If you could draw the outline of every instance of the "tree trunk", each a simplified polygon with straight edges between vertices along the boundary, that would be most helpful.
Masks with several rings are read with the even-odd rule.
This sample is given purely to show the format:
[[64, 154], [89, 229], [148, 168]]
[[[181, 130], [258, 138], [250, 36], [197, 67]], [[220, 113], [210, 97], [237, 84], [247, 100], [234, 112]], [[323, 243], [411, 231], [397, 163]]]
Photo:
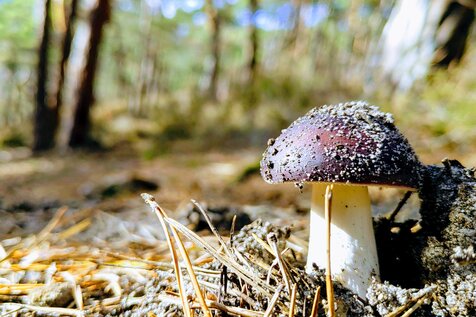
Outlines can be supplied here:
[[77, 14], [78, 4], [79, 0], [71, 0], [68, 17], [66, 23], [66, 29], [63, 36], [62, 43], [61, 59], [59, 65], [58, 77], [55, 89], [54, 100], [51, 101], [51, 105], [53, 105], [53, 117], [54, 123], [53, 125], [54, 129], [53, 133], [55, 137], [60, 123], [60, 115], [61, 109], [63, 105], [63, 89], [65, 81], [66, 70], [70, 55], [73, 37], [73, 31], [76, 18]]
[[[250, 25], [250, 59], [248, 65], [248, 81], [250, 86], [253, 86], [255, 82], [258, 70], [258, 58], [259, 50], [258, 29], [254, 20]], [[258, 11], [258, 0], [249, 0], [249, 7], [251, 14], [253, 14]]]
[[146, 3], [142, 3], [141, 22], [141, 34], [143, 35], [144, 39], [143, 53], [137, 79], [137, 86], [134, 99], [131, 103], [130, 109], [134, 115], [139, 116], [145, 115], [145, 109], [150, 103], [148, 99], [155, 71], [156, 63], [155, 63], [157, 52], [157, 48], [154, 44], [153, 25], [153, 18], [150, 12], [151, 8]]
[[44, 18], [40, 44], [38, 51], [37, 78], [36, 107], [34, 121], [34, 135], [33, 152], [39, 152], [54, 148], [54, 133], [55, 129], [54, 124], [54, 112], [48, 104], [48, 94], [47, 89], [48, 69], [49, 44], [51, 29], [51, 17], [50, 13], [51, 5], [51, 0], [44, 0]]
[[90, 26], [90, 35], [88, 53], [84, 67], [81, 76], [79, 88], [77, 93], [73, 125], [69, 141], [69, 146], [74, 148], [79, 147], [84, 147], [90, 145], [91, 138], [90, 137], [90, 110], [94, 102], [94, 81], [97, 67], [99, 48], [103, 33], [103, 28], [110, 18], [111, 12], [110, 0], [98, 0], [97, 6], [91, 11]]
[[303, 0], [294, 0], [292, 1], [293, 9], [292, 15], [293, 22], [293, 26], [289, 34], [285, 43], [285, 48], [289, 48], [293, 49], [295, 46], [298, 39], [301, 27], [301, 18], [302, 4]]
[[447, 69], [452, 63], [458, 63], [464, 55], [467, 41], [471, 26], [475, 18], [476, 1], [471, 1], [467, 1], [467, 7], [464, 1], [458, 2], [454, 1], [449, 4], [444, 12], [439, 24], [436, 35], [436, 50], [433, 61], [433, 67]]
[[[258, 75], [259, 61], [258, 63], [259, 47], [258, 29], [253, 18], [249, 27], [249, 59], [247, 67], [247, 89], [244, 100], [247, 113], [247, 124], [251, 127], [254, 123], [256, 104], [258, 104], [259, 92], [259, 88], [256, 84], [256, 80]], [[253, 16], [258, 11], [259, 7], [259, 0], [249, 0], [249, 8], [250, 12]]]
[[382, 50], [380, 63], [382, 67], [384, 77], [391, 83], [395, 90], [405, 91], [411, 88], [415, 81], [425, 78], [433, 66], [440, 68], [447, 68], [451, 63], [460, 61], [465, 49], [470, 27], [474, 20], [475, 1], [443, 1], [421, 0], [398, 0], [384, 29], [381, 42]]
[[207, 0], [206, 4], [206, 8], [209, 20], [210, 27], [211, 31], [211, 42], [212, 66], [208, 91], [209, 97], [213, 100], [217, 100], [217, 89], [219, 77], [220, 69], [220, 60], [221, 56], [220, 45], [221, 22], [218, 10], [214, 6], [212, 0]]

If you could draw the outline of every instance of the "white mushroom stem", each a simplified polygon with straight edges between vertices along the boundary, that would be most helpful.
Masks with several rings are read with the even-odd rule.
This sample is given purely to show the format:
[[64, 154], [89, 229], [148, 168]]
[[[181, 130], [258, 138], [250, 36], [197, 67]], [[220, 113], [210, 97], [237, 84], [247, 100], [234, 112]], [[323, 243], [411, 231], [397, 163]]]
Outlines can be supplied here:
[[[362, 186], [334, 184], [332, 195], [331, 238], [331, 270], [333, 278], [365, 300], [367, 289], [370, 285], [372, 276], [379, 277], [379, 267], [372, 221], [371, 206], [367, 186]], [[307, 271], [311, 273], [313, 262], [321, 269], [326, 268], [326, 227], [324, 202], [327, 183], [312, 183], [312, 202], [310, 220], [310, 233], [307, 263]]]

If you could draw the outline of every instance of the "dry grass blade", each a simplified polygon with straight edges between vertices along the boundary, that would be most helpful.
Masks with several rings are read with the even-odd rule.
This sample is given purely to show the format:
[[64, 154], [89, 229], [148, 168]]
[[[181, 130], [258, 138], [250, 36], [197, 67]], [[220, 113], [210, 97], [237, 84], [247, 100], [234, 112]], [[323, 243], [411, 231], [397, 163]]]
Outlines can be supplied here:
[[22, 310], [22, 307], [20, 307], [15, 309], [14, 309], [5, 313], [0, 315], [0, 317], [3, 317], [12, 316], [12, 315], [16, 317], [17, 315], [16, 313]]
[[204, 296], [202, 292], [191, 263], [190, 259], [183, 243], [177, 231], [172, 227], [171, 229], [177, 242], [178, 247], [186, 266], [187, 272], [189, 273], [190, 279], [194, 288], [203, 312], [206, 317], [211, 317], [212, 315], [210, 310], [207, 304]]
[[291, 283], [289, 271], [282, 258], [278, 248], [276, 235], [274, 233], [270, 233], [267, 237], [269, 245], [270, 245], [272, 249], [277, 261], [284, 281], [289, 294], [291, 294]]
[[64, 316], [76, 316], [81, 317], [86, 316], [84, 311], [76, 309], [65, 308], [53, 307], [48, 307], [29, 305], [25, 304], [13, 303], [8, 303], [4, 304], [5, 309], [6, 308], [12, 307], [12, 311], [7, 314], [18, 312], [22, 310], [30, 311], [48, 315], [51, 316], [63, 315]]
[[286, 240], [286, 246], [287, 248], [299, 253], [303, 253], [305, 252], [305, 248], [300, 245], [293, 243], [288, 240], [287, 242]]
[[236, 223], [237, 216], [235, 213], [233, 216], [231, 225], [230, 230], [230, 244], [232, 241], [232, 237], [234, 236]]
[[325, 207], [326, 229], [326, 250], [327, 256], [326, 279], [326, 290], [328, 303], [329, 317], [335, 317], [334, 302], [334, 294], [332, 281], [331, 270], [331, 249], [330, 245], [331, 245], [330, 241], [331, 231], [331, 221], [332, 199], [332, 195], [333, 185], [329, 185], [326, 187], [325, 200]]
[[[423, 304], [425, 298], [432, 292], [436, 289], [436, 286], [432, 285], [431, 285], [419, 291], [420, 295], [416, 296], [403, 305], [399, 307], [392, 312], [384, 316], [387, 317], [395, 317], [399, 315], [405, 311], [410, 304], [416, 301], [417, 303], [415, 304], [403, 315], [401, 317], [406, 316], [404, 317], [409, 316], [419, 307]], [[404, 315], [407, 314], [408, 312], [408, 315]]]
[[[193, 286], [204, 314], [207, 317], [211, 317], [212, 315], [210, 310], [206, 303], [205, 298], [201, 290], [192, 265], [190, 259], [183, 243], [178, 233], [175, 228], [171, 227], [173, 233], [176, 240], [179, 251], [181, 254], [185, 264], [191, 280]], [[152, 196], [148, 195], [148, 199], [154, 206], [154, 210], [158, 211], [162, 220], [161, 219], [161, 223], [167, 216], [164, 210], [160, 207]]]
[[254, 233], [252, 232], [251, 234], [254, 239], [266, 250], [271, 254], [272, 254], [276, 256], [273, 250], [265, 241], [260, 238]]
[[311, 316], [309, 317], [317, 317], [319, 304], [320, 300], [320, 295], [321, 287], [319, 286], [316, 291], [313, 301], [312, 309], [311, 312]]
[[[33, 243], [31, 247], [33, 247], [39, 244], [50, 234], [53, 229], [57, 226], [61, 219], [68, 209], [67, 207], [62, 207], [58, 209], [53, 217], [49, 222], [34, 238]], [[1, 260], [0, 258], [0, 263], [10, 258], [15, 251], [20, 249], [25, 246], [23, 239], [20, 243], [14, 246], [9, 250], [7, 251], [5, 256]]]
[[40, 242], [45, 239], [58, 224], [63, 216], [66, 212], [69, 209], [66, 207], [62, 207], [57, 210], [57, 211], [53, 217], [47, 225], [40, 232], [37, 236], [37, 243]]
[[[271, 265], [267, 267], [267, 272], [268, 270], [266, 281], [269, 285], [271, 283], [271, 279], [273, 276], [275, 270], [274, 267], [278, 264], [277, 257], [272, 263]], [[266, 265], [268, 264], [264, 263], [262, 264]]]
[[195, 233], [189, 229], [185, 226], [173, 219], [169, 218], [165, 218], [166, 222], [179, 231], [194, 243], [202, 248], [212, 255], [216, 260], [225, 265], [247, 283], [255, 287], [266, 296], [270, 296], [274, 290], [274, 288], [266, 283], [258, 277], [250, 277], [250, 272], [247, 271], [235, 261], [225, 256], [219, 252], [213, 247], [202, 239]]
[[205, 253], [203, 254], [197, 258], [194, 259], [192, 263], [196, 266], [194, 269], [197, 270], [197, 268], [201, 265], [215, 261], [214, 260], [214, 258], [209, 255]]
[[278, 286], [275, 293], [271, 299], [267, 309], [266, 310], [263, 316], [263, 317], [267, 317], [272, 316], [272, 312], [276, 304], [283, 287], [282, 283], [281, 285]]
[[198, 202], [192, 199], [192, 203], [197, 207], [205, 219], [209, 227], [214, 235], [215, 235], [222, 247], [230, 258], [232, 258], [232, 253], [229, 249], [227, 245], [212, 222], [206, 211], [201, 206]]
[[76, 306], [78, 309], [83, 310], [84, 308], [83, 298], [82, 294], [82, 290], [80, 285], [76, 285], [76, 286], [73, 291], [73, 296]]
[[407, 191], [394, 210], [387, 219], [391, 221], [389, 222], [394, 222], [397, 215], [413, 193], [413, 191]]
[[408, 310], [402, 315], [400, 316], [403, 317], [408, 317], [414, 312], [424, 303], [425, 299], [425, 297], [424, 297], [422, 298], [421, 298]]
[[[236, 260], [240, 261], [243, 265], [245, 265], [251, 272], [252, 268], [252, 267], [249, 262], [248, 257], [245, 257], [245, 255], [241, 254], [242, 253], [235, 249], [234, 250], [234, 254], [236, 258]], [[231, 261], [233, 261], [233, 258], [230, 258]]]
[[59, 233], [58, 234], [57, 238], [61, 240], [66, 239], [79, 233], [83, 231], [90, 226], [92, 222], [92, 218], [87, 218]]
[[[258, 305], [258, 303], [247, 295], [242, 292], [244, 291], [239, 291], [235, 289], [231, 288], [226, 291], [231, 295], [238, 297], [243, 301], [245, 302], [252, 307]], [[211, 289], [219, 290], [220, 286], [219, 285], [204, 281], [201, 281], [201, 284]]]
[[[164, 262], [155, 261], [143, 259], [137, 257], [120, 254], [115, 252], [107, 251], [100, 251], [107, 255], [118, 259], [122, 259], [139, 263], [147, 264], [151, 267], [163, 270], [173, 269], [174, 265], [170, 263]], [[195, 272], [207, 275], [219, 275], [221, 271], [207, 269], [197, 266], [193, 266]], [[121, 265], [115, 265], [108, 263], [101, 262], [100, 265], [109, 265], [113, 266], [126, 267]], [[208, 255], [204, 255], [208, 257]]]
[[147, 264], [159, 269], [165, 269], [165, 270], [169, 269], [174, 268], [173, 264], [168, 263], [164, 262], [153, 261], [139, 258], [137, 257], [125, 255], [110, 251], [100, 251], [103, 253], [107, 255], [118, 259], [122, 259], [132, 261], [143, 262], [141, 263]]
[[308, 248], [309, 244], [308, 241], [302, 239], [293, 234], [292, 233], [288, 239], [287, 243], [289, 242], [297, 246], [298, 246], [299, 250], [301, 250], [302, 251], [295, 250], [301, 253], [303, 253], [303, 250]]
[[[227, 306], [221, 303], [211, 300], [206, 300], [208, 306], [214, 309], [220, 310], [229, 314], [242, 317], [263, 317], [263, 313], [242, 308], [236, 307]], [[158, 300], [171, 303], [178, 305], [180, 304], [176, 296], [172, 296], [169, 294], [158, 294]], [[191, 309], [197, 309], [201, 307], [199, 303], [195, 302], [191, 304]], [[137, 304], [144, 300], [142, 298], [138, 298], [134, 300], [133, 304]]]
[[297, 284], [293, 284], [291, 295], [290, 304], [289, 317], [293, 317], [295, 313], [296, 300], [297, 294]]
[[165, 234], [167, 242], [169, 246], [174, 266], [174, 269], [178, 286], [182, 305], [184, 313], [186, 317], [191, 317], [190, 308], [188, 304], [186, 295], [183, 287], [182, 276], [178, 260], [178, 257], [175, 249], [169, 232], [166, 224], [164, 220], [164, 216], [160, 207], [156, 202], [154, 197], [148, 194], [142, 194], [141, 196], [144, 200], [158, 217]]
[[237, 307], [233, 307], [227, 306], [218, 302], [214, 301], [207, 300], [207, 304], [208, 306], [213, 308], [218, 309], [227, 313], [235, 315], [242, 317], [263, 317], [263, 313], [249, 310], [243, 308]]

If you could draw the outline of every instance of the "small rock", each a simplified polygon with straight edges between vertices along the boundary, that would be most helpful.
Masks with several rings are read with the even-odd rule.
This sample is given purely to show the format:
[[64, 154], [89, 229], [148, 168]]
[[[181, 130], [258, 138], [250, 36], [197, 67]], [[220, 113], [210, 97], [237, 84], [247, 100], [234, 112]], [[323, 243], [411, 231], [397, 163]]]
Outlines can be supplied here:
[[69, 283], [54, 283], [33, 289], [29, 294], [27, 298], [28, 304], [40, 306], [57, 307], [66, 307], [73, 299], [73, 286]]

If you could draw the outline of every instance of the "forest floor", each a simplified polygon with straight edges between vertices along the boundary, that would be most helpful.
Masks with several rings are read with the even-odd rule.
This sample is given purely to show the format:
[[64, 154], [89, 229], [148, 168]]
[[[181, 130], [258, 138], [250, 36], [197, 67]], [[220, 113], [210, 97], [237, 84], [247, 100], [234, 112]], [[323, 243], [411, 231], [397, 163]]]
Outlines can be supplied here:
[[[174, 302], [173, 307], [157, 308], [157, 298], [144, 300], [154, 292], [147, 292], [148, 286], [163, 295], [164, 287], [162, 279], [173, 281], [174, 277], [170, 270], [171, 256], [159, 221], [139, 195], [143, 192], [151, 193], [171, 217], [186, 225], [210, 243], [216, 245], [199, 216], [190, 200], [195, 199], [211, 213], [213, 223], [228, 238], [232, 215], [238, 214], [237, 230], [252, 220], [261, 219], [265, 222], [246, 229], [257, 235], [281, 232], [290, 225], [292, 229], [292, 241], [298, 250], [292, 255], [297, 267], [302, 267], [303, 256], [298, 251], [307, 247], [308, 226], [307, 213], [310, 203], [309, 185], [301, 191], [292, 184], [270, 185], [263, 181], [256, 168], [263, 149], [244, 149], [189, 153], [179, 151], [162, 155], [150, 160], [144, 160], [132, 148], [122, 147], [111, 151], [85, 152], [31, 156], [28, 150], [22, 149], [0, 152], [0, 180], [0, 257], [4, 257], [1, 263], [0, 302], [11, 302], [11, 306], [2, 306], [3, 312], [30, 311], [46, 315], [52, 314], [77, 315], [81, 306], [89, 309], [101, 306], [102, 310], [94, 311], [100, 315], [135, 315], [131, 308], [135, 303], [123, 304], [124, 296], [145, 301], [136, 315], [171, 309], [166, 315], [175, 316], [180, 305], [176, 287], [166, 291], [164, 302]], [[379, 285], [375, 286], [374, 296], [382, 292], [393, 298], [388, 305], [377, 301], [382, 311], [388, 313], [401, 307], [400, 315], [418, 303], [422, 305], [432, 287], [404, 292]], [[387, 214], [394, 210], [404, 193], [399, 190], [370, 188], [375, 217]], [[209, 269], [208, 279], [202, 276], [199, 281], [216, 283], [220, 269], [211, 259], [210, 254], [196, 248], [203, 242], [195, 241], [194, 245], [185, 244], [195, 268], [203, 264]], [[263, 316], [263, 312], [254, 314], [250, 302], [255, 304], [257, 310], [264, 309], [269, 301], [249, 293], [244, 305], [237, 302], [236, 307], [249, 307], [242, 311], [229, 311], [242, 316]], [[400, 221], [419, 218], [420, 200], [414, 194], [397, 217]], [[66, 291], [46, 287], [53, 280], [59, 283], [74, 297], [45, 299], [45, 294]], [[352, 306], [356, 304], [345, 291], [337, 287], [337, 300]], [[79, 300], [76, 289], [70, 292], [69, 280], [79, 285], [85, 301]], [[361, 312], [352, 316], [379, 316], [374, 310], [363, 307]], [[322, 279], [318, 272], [317, 278], [305, 285], [314, 285], [313, 296]], [[67, 311], [46, 311], [42, 307], [66, 307]], [[215, 304], [220, 301], [210, 291], [208, 300]], [[188, 280], [186, 293], [193, 296], [193, 288]], [[396, 292], [405, 293], [407, 300], [395, 297]], [[263, 266], [270, 265], [273, 259], [261, 259]], [[5, 273], [8, 268], [17, 273], [16, 278]], [[234, 302], [229, 298], [225, 301], [230, 308]], [[297, 309], [301, 313], [310, 307]], [[150, 286], [144, 279], [152, 279]]]
[[[115, 213], [138, 209], [147, 210], [140, 196], [140, 192], [147, 192], [154, 195], [162, 207], [172, 212], [186, 209], [192, 198], [211, 208], [230, 208], [244, 206], [259, 206], [286, 210], [290, 214], [306, 214], [310, 204], [310, 188], [306, 185], [301, 192], [292, 184], [271, 185], [264, 182], [259, 173], [259, 161], [261, 157], [261, 149], [248, 148], [235, 150], [186, 153], [185, 152], [169, 153], [146, 161], [130, 147], [122, 147], [111, 151], [52, 153], [33, 157], [28, 149], [22, 148], [4, 151], [0, 153], [0, 200], [0, 210], [14, 214], [27, 213], [66, 206], [77, 209], [87, 207]], [[375, 213], [380, 214], [391, 212], [405, 192], [399, 190], [370, 187]], [[27, 232], [25, 227], [11, 232], [2, 227], [3, 237], [20, 233], [31, 233], [46, 225], [45, 220], [32, 222], [33, 227]], [[418, 206], [418, 199], [413, 199], [401, 214], [414, 216]], [[266, 215], [256, 215], [267, 220]]]
[[[180, 151], [164, 154], [151, 159], [145, 159], [134, 149], [128, 146], [123, 146], [110, 151], [53, 153], [33, 157], [29, 150], [24, 148], [0, 150], [0, 208], [11, 209], [25, 204], [76, 203], [95, 201], [134, 200], [141, 188], [127, 188], [127, 182], [136, 179], [149, 180], [159, 187], [150, 193], [157, 194], [164, 208], [175, 210], [182, 202], [192, 199], [201, 200], [217, 205], [244, 205], [267, 204], [283, 207], [294, 206], [298, 208], [307, 208], [309, 198], [305, 187], [302, 195], [292, 184], [269, 185], [263, 181], [257, 169], [263, 149], [249, 148], [189, 152]], [[380, 189], [375, 187], [373, 198], [377, 204], [394, 195], [394, 191], [379, 194]], [[439, 164], [444, 157], [435, 160], [433, 153], [425, 154], [421, 155], [422, 161]], [[460, 159], [460, 161], [469, 166], [476, 165], [476, 158], [470, 157]], [[118, 192], [108, 193], [100, 193], [111, 186], [118, 186]]]
[[[0, 153], [0, 176], [2, 180], [0, 187], [0, 200], [2, 208], [11, 209], [25, 204], [70, 203], [97, 201], [134, 200], [139, 201], [140, 188], [147, 185], [137, 184], [137, 188], [128, 188], [127, 183], [136, 180], [150, 181], [159, 187], [155, 190], [148, 189], [153, 194], [157, 194], [162, 205], [168, 209], [176, 209], [179, 204], [192, 199], [209, 201], [215, 205], [226, 204], [253, 204], [270, 202], [282, 206], [287, 206], [297, 198], [299, 192], [291, 189], [293, 185], [270, 186], [262, 180], [256, 168], [261, 156], [260, 151], [255, 149], [240, 149], [236, 151], [218, 151], [187, 153], [182, 152], [165, 154], [150, 160], [145, 160], [131, 148], [126, 147], [109, 151], [87, 152], [75, 152], [63, 154], [49, 154], [32, 157], [27, 149], [18, 149]], [[111, 193], [107, 191], [113, 186], [119, 187]]]

